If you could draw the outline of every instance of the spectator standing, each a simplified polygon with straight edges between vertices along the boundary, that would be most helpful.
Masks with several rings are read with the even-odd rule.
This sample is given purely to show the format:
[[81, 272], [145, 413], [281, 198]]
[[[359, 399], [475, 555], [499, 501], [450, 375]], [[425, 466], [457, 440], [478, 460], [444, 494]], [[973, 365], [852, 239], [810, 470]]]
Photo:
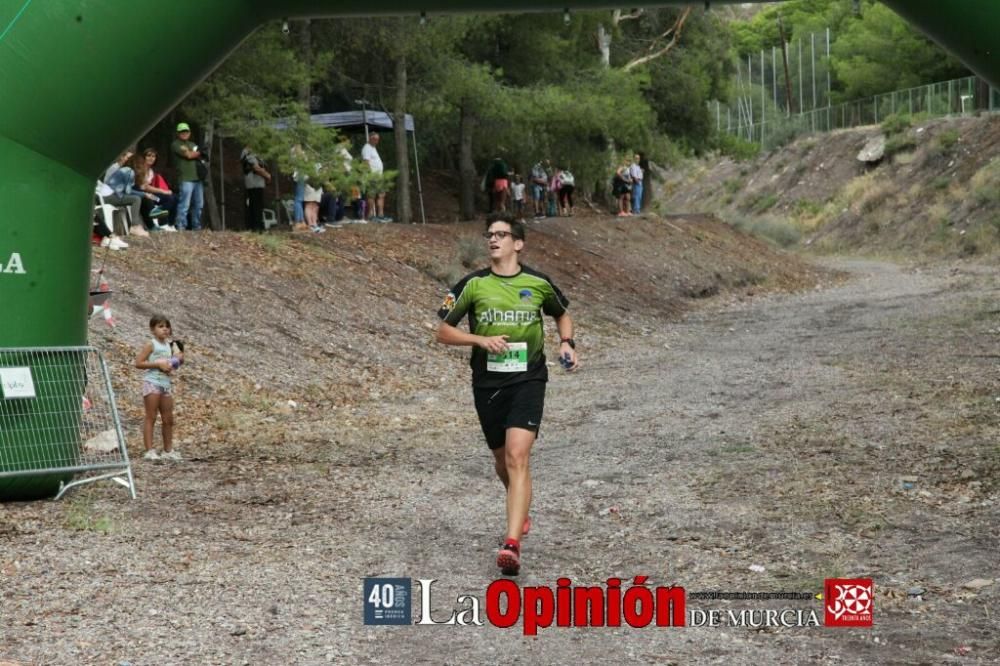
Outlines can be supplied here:
[[558, 190], [558, 194], [560, 214], [564, 216], [570, 216], [573, 212], [573, 194], [575, 190], [575, 178], [569, 169], [562, 169], [559, 174], [560, 186]]
[[[369, 136], [368, 141], [363, 148], [361, 154], [362, 159], [367, 163], [371, 174], [381, 177], [384, 171], [384, 166], [377, 149], [380, 142], [380, 135], [376, 132], [372, 132]], [[375, 222], [391, 222], [392, 220], [384, 215], [385, 191], [370, 191], [366, 193], [367, 202], [367, 212]], [[380, 183], [371, 187], [382, 189]]]
[[548, 179], [547, 198], [547, 209], [546, 213], [547, 217], [554, 217], [558, 216], [558, 192], [561, 185], [560, 172], [558, 169], [553, 169], [550, 162], [546, 160], [546, 167]]
[[490, 194], [490, 212], [507, 212], [507, 199], [509, 191], [509, 170], [504, 160], [499, 157], [495, 157], [486, 174], [486, 182], [488, 190]]
[[612, 192], [616, 199], [618, 206], [618, 210], [617, 217], [623, 217], [630, 216], [630, 188], [631, 184], [629, 172], [629, 165], [626, 160], [617, 168], [612, 180]]
[[253, 151], [251, 146], [246, 145], [241, 154], [240, 158], [244, 175], [244, 183], [246, 191], [246, 215], [247, 227], [252, 231], [260, 233], [264, 231], [263, 211], [264, 191], [267, 184], [271, 179], [271, 175], [263, 162]]
[[535, 218], [539, 218], [544, 217], [544, 205], [548, 181], [547, 173], [543, 164], [540, 160], [532, 167], [530, 175], [531, 193], [534, 209], [534, 214]]
[[[135, 368], [147, 370], [143, 375], [142, 391], [145, 415], [143, 431], [144, 460], [182, 460], [180, 453], [173, 449], [174, 401], [170, 375], [177, 370], [184, 361], [183, 343], [177, 342], [180, 352], [174, 356], [170, 341], [172, 330], [169, 319], [162, 315], [154, 314], [150, 320], [151, 340], [145, 343], [138, 353], [135, 363]], [[163, 454], [158, 453], [153, 444], [153, 435], [157, 415], [160, 415], [163, 444]]]
[[514, 184], [511, 186], [514, 212], [518, 219], [524, 218], [525, 194], [526, 187], [520, 174], [514, 174]]
[[644, 171], [640, 164], [641, 158], [640, 154], [636, 152], [633, 163], [629, 166], [629, 172], [632, 182], [632, 191], [631, 195], [632, 211], [633, 216], [641, 214], [641, 210], [644, 190]]
[[304, 211], [306, 223], [308, 226], [308, 230], [319, 233], [323, 233], [326, 229], [319, 224], [319, 210], [323, 195], [323, 191], [322, 187], [314, 187], [308, 183], [305, 183], [304, 204]]
[[178, 230], [187, 230], [190, 220], [190, 228], [195, 231], [202, 229], [201, 216], [204, 203], [203, 184], [198, 174], [197, 163], [202, 157], [197, 145], [190, 141], [191, 133], [190, 127], [186, 122], [182, 122], [177, 125], [176, 131], [177, 137], [170, 147], [178, 170], [178, 178], [180, 185], [180, 191], [176, 215], [175, 225]]

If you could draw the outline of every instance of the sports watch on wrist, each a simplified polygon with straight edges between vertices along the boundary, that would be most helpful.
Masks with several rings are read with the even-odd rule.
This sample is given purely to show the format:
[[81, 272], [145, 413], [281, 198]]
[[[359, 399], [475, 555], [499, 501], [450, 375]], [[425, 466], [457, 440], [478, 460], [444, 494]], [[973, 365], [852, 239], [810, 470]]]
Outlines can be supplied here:
[[575, 349], [575, 342], [573, 338], [569, 337], [570, 338], [561, 338], [561, 343], [567, 343], [573, 349]]

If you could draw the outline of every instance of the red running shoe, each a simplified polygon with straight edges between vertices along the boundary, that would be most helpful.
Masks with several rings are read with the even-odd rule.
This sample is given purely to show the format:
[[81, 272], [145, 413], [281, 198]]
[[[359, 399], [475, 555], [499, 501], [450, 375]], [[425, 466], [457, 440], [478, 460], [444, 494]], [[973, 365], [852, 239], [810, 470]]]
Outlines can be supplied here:
[[498, 551], [496, 562], [498, 567], [503, 575], [514, 576], [518, 575], [520, 567], [519, 547], [515, 544], [511, 543], [505, 543]]

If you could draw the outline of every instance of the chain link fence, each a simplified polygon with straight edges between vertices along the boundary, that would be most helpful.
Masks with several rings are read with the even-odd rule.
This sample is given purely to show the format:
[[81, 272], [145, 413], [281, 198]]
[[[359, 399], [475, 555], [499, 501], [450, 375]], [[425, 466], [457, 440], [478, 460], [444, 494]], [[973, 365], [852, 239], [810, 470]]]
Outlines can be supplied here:
[[955, 116], [984, 111], [1000, 111], [1000, 92], [978, 77], [969, 77], [890, 92], [844, 103], [832, 104], [831, 31], [827, 29], [756, 54], [746, 55], [736, 61], [736, 75], [729, 90], [732, 103], [710, 102], [707, 110], [715, 122], [717, 132], [732, 135], [760, 145], [767, 149], [783, 145], [799, 134], [879, 124], [887, 117], [894, 114], [929, 117]]
[[863, 99], [794, 114], [785, 115], [772, 108], [765, 108], [763, 119], [758, 112], [757, 122], [751, 122], [745, 114], [738, 114], [734, 120], [731, 110], [717, 102], [709, 108], [715, 117], [717, 130], [769, 148], [780, 146], [799, 134], [881, 124], [887, 117], [896, 114], [926, 117], [941, 117], [965, 115], [983, 111], [1000, 112], [1000, 90], [994, 89], [976, 76], [954, 80], [886, 93]]

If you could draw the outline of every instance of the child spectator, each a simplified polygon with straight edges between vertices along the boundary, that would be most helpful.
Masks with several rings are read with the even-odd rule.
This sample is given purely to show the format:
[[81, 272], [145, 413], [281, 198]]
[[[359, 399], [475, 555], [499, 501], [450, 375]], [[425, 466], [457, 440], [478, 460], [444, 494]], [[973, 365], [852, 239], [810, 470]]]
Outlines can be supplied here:
[[[144, 370], [142, 390], [145, 413], [143, 433], [144, 453], [143, 458], [147, 460], [157, 460], [162, 459], [178, 461], [182, 459], [179, 453], [172, 447], [174, 418], [173, 414], [174, 402], [170, 376], [184, 361], [183, 342], [176, 343], [180, 351], [174, 356], [168, 341], [172, 334], [172, 328], [169, 320], [163, 315], [156, 314], [151, 317], [149, 325], [153, 338], [141, 348], [135, 362], [135, 367]], [[161, 427], [163, 442], [163, 454], [159, 454], [153, 445], [153, 435], [157, 413], [161, 416]]]
[[616, 198], [618, 205], [618, 217], [623, 217], [630, 216], [630, 199], [631, 179], [629, 173], [629, 165], [627, 161], [618, 167], [612, 181], [612, 193]]
[[514, 212], [518, 219], [523, 218], [524, 214], [525, 196], [526, 187], [520, 174], [514, 174], [514, 184], [511, 186], [514, 205]]
[[547, 195], [547, 217], [554, 217], [558, 216], [558, 195], [561, 185], [561, 172], [557, 167], [551, 174], [549, 181]]

